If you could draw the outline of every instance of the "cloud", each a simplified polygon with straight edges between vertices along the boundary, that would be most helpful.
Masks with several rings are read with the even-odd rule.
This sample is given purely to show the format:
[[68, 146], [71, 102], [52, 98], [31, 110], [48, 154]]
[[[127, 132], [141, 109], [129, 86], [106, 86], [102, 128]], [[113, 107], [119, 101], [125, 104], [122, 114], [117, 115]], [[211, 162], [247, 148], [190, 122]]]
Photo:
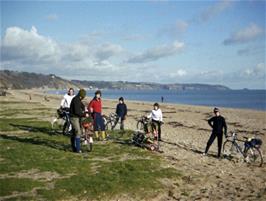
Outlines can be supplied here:
[[266, 64], [264, 63], [260, 63], [255, 66], [257, 67], [252, 68], [248, 68], [244, 70], [240, 73], [241, 77], [248, 78], [261, 78], [265, 79], [266, 75]]
[[165, 36], [173, 38], [175, 38], [180, 35], [186, 32], [189, 26], [189, 25], [186, 21], [182, 20], [177, 20], [175, 23], [175, 24], [170, 25], [160, 29], [158, 33], [159, 36]]
[[96, 59], [97, 58], [100, 60], [104, 60], [108, 59], [113, 56], [119, 54], [123, 51], [123, 48], [119, 45], [108, 43], [101, 45], [98, 49], [95, 55], [96, 55]]
[[174, 71], [176, 72], [170, 73], [170, 77], [173, 78], [179, 77], [183, 77], [187, 75], [187, 71], [182, 69], [177, 69], [179, 70]]
[[260, 46], [252, 46], [241, 49], [238, 50], [237, 53], [239, 56], [247, 56], [261, 54], [261, 55], [265, 55], [265, 46], [263, 46], [263, 44]]
[[206, 22], [212, 19], [220, 14], [227, 9], [232, 5], [233, 1], [227, 0], [221, 0], [223, 1], [219, 1], [213, 5], [207, 8], [202, 12], [197, 20], [201, 22]]
[[58, 18], [57, 14], [50, 14], [44, 17], [49, 21], [54, 21], [58, 20]]
[[7, 28], [5, 35], [2, 41], [1, 48], [1, 52], [2, 60], [17, 60], [21, 62], [30, 63], [36, 63], [40, 62], [44, 63], [49, 62], [53, 62], [57, 60], [57, 56], [59, 56], [61, 52], [60, 48], [57, 43], [48, 37], [44, 37], [38, 34], [37, 29], [33, 26], [30, 31], [24, 30], [18, 27], [13, 27]]
[[13, 70], [22, 70], [46, 73], [56, 72], [60, 75], [64, 75], [69, 73], [84, 72], [91, 72], [93, 68], [95, 73], [97, 68], [97, 70], [106, 73], [107, 69], [114, 68], [116, 65], [112, 63], [111, 58], [119, 55], [124, 50], [120, 45], [109, 43], [98, 44], [82, 41], [74, 42], [76, 43], [61, 44], [53, 40], [38, 33], [37, 29], [33, 26], [30, 31], [17, 27], [8, 27], [1, 42], [1, 67]]
[[168, 45], [164, 45], [157, 47], [149, 49], [142, 53], [132, 57], [127, 60], [127, 63], [142, 63], [154, 61], [177, 54], [184, 48], [184, 43], [177, 41], [176, 41], [172, 44]]
[[228, 45], [241, 44], [253, 41], [263, 36], [264, 34], [264, 29], [255, 24], [250, 24], [249, 26], [232, 34], [231, 35], [228, 39], [225, 39], [223, 43], [224, 45]]

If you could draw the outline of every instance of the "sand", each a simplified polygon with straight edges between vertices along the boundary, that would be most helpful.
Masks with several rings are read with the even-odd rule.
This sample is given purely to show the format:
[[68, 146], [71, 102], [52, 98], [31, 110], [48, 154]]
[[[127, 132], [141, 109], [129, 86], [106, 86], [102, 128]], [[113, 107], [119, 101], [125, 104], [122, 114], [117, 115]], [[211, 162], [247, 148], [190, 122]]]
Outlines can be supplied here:
[[[171, 186], [170, 191], [153, 199], [156, 200], [179, 200], [180, 198], [184, 200], [266, 200], [266, 163], [261, 168], [249, 166], [240, 159], [235, 159], [231, 160], [225, 159], [220, 160], [214, 157], [217, 153], [217, 141], [215, 141], [209, 151], [210, 155], [206, 157], [200, 155], [204, 150], [211, 131], [211, 130], [206, 120], [212, 116], [212, 108], [208, 107], [168, 104], [163, 103], [161, 107], [164, 117], [164, 124], [162, 128], [162, 137], [161, 150], [164, 152], [159, 154], [169, 162], [169, 166], [174, 167], [187, 175], [180, 184], [173, 184], [169, 181], [162, 181]], [[244, 136], [252, 136], [256, 135], [263, 140], [262, 150], [265, 154], [266, 146], [266, 111], [221, 108], [221, 115], [225, 117], [228, 125], [228, 131], [236, 131], [241, 139]], [[12, 90], [8, 91], [18, 100], [24, 100], [41, 103], [46, 107], [56, 109], [59, 107], [62, 96], [45, 94], [45, 91], [35, 90]], [[128, 116], [125, 125], [126, 129], [136, 130], [137, 119], [151, 111], [153, 103], [132, 101], [126, 101], [128, 108]], [[103, 97], [103, 112], [106, 116], [115, 111], [117, 100], [105, 100]], [[188, 192], [187, 199], [182, 198], [180, 189], [184, 189]], [[47, 116], [42, 118], [50, 121], [53, 117]], [[88, 103], [92, 97], [87, 97], [84, 103]], [[29, 100], [29, 93], [31, 96], [31, 100]]]

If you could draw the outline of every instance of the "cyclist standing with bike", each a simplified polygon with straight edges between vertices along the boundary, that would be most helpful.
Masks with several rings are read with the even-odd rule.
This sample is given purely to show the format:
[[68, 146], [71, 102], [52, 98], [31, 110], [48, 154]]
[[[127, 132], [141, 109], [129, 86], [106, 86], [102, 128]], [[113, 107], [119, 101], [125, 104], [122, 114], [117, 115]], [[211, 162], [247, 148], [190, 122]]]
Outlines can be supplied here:
[[70, 105], [72, 100], [75, 96], [74, 94], [74, 90], [73, 88], [69, 88], [68, 93], [64, 95], [64, 96], [62, 100], [60, 105], [60, 109], [63, 113], [63, 117], [65, 118], [65, 122], [63, 128], [63, 135], [66, 135], [71, 129], [70, 119], [69, 117]]
[[63, 99], [62, 100], [60, 105], [62, 109], [64, 109], [68, 111], [69, 111], [70, 105], [72, 100], [75, 96], [74, 94], [74, 90], [73, 88], [69, 88], [68, 93], [64, 95]]
[[73, 98], [70, 105], [70, 120], [74, 130], [71, 137], [71, 144], [73, 152], [81, 153], [80, 146], [80, 137], [82, 133], [81, 124], [81, 118], [85, 116], [85, 107], [82, 101], [86, 96], [86, 92], [84, 89], [80, 89], [78, 95]]
[[113, 126], [112, 128], [113, 130], [119, 121], [120, 119], [120, 130], [124, 130], [124, 122], [126, 118], [127, 112], [127, 106], [124, 102], [124, 98], [122, 97], [119, 98], [119, 103], [117, 104], [116, 111], [117, 117]]
[[161, 109], [160, 110], [159, 105], [160, 104], [156, 103], [152, 106], [154, 106], [154, 109], [152, 111], [148, 116], [148, 118], [152, 118], [152, 123], [155, 124], [156, 128], [157, 126], [158, 132], [158, 140], [161, 141], [161, 125], [163, 121], [163, 117]]
[[106, 140], [106, 136], [105, 129], [104, 121], [102, 115], [102, 102], [101, 98], [102, 94], [100, 90], [98, 90], [95, 92], [95, 96], [91, 101], [88, 106], [88, 111], [91, 113], [94, 120], [94, 129], [96, 138], [99, 139], [99, 130], [101, 133], [102, 140]]
[[225, 119], [220, 114], [220, 112], [218, 108], [214, 108], [213, 113], [214, 111], [215, 116], [208, 120], [208, 124], [212, 127], [212, 133], [207, 143], [207, 145], [204, 153], [203, 154], [204, 156], [207, 155], [209, 149], [216, 137], [217, 137], [218, 143], [218, 153], [217, 157], [220, 158], [221, 154], [222, 143], [223, 139], [223, 132], [227, 137], [227, 125]]

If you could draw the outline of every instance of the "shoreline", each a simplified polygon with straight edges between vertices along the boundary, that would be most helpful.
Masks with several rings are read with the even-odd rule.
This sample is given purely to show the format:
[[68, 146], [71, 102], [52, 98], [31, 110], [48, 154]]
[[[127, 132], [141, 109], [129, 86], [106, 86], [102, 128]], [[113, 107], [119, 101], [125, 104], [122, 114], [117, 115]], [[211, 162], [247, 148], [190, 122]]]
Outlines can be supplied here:
[[[178, 103], [166, 102], [162, 103], [158, 101], [159, 104], [167, 106], [167, 105], [175, 107], [190, 107], [206, 109], [212, 109], [215, 107], [217, 107], [223, 110], [230, 110], [234, 111], [236, 110], [240, 111], [255, 112], [261, 112], [266, 114], [266, 107], [265, 110], [256, 109], [248, 108], [240, 108], [234, 107], [236, 108], [230, 107], [222, 106], [218, 106], [198, 105], [188, 104]], [[40, 96], [54, 96], [58, 98], [63, 98], [63, 94], [48, 93], [49, 90], [57, 90], [55, 89], [13, 89], [11, 90], [6, 91], [8, 92], [12, 92], [12, 91], [16, 92], [32, 93], [38, 94]], [[128, 103], [132, 103], [139, 104], [139, 103], [143, 104], [152, 105], [156, 102], [152, 101], [150, 101], [136, 100], [126, 99], [125, 102]], [[118, 102], [118, 99], [120, 97], [117, 97], [117, 99], [108, 98], [104, 98], [103, 96], [103, 101]], [[90, 100], [94, 97], [90, 96], [86, 96], [86, 99], [84, 100]]]

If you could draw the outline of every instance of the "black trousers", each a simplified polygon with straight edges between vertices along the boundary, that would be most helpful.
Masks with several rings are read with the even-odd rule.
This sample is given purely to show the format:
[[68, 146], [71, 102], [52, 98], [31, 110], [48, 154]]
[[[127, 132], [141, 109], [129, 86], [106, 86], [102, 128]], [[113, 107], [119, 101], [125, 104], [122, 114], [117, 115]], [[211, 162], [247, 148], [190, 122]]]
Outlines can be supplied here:
[[152, 123], [154, 123], [158, 132], [158, 140], [161, 140], [161, 125], [160, 121], [152, 120]]
[[205, 148], [205, 153], [207, 153], [209, 149], [216, 137], [217, 137], [218, 145], [218, 157], [220, 157], [221, 153], [223, 138], [223, 134], [212, 133], [207, 143], [206, 150]]
[[117, 117], [113, 126], [112, 125], [112, 129], [114, 129], [119, 121], [120, 119], [120, 130], [124, 130], [124, 120], [125, 122], [124, 117]]

